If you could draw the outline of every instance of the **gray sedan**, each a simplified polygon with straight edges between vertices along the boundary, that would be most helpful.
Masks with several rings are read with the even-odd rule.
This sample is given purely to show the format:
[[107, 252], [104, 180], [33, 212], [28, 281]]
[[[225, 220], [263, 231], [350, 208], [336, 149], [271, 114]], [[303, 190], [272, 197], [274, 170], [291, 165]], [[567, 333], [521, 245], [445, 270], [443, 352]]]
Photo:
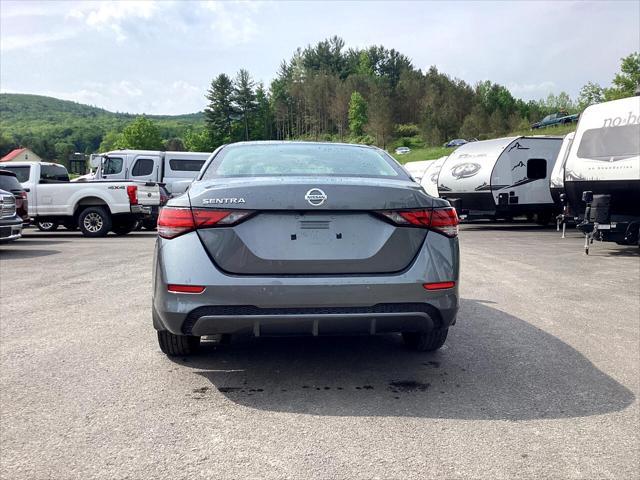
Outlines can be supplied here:
[[458, 310], [458, 281], [459, 275], [458, 218], [447, 201], [429, 196], [390, 155], [380, 149], [359, 145], [293, 142], [247, 142], [223, 146], [213, 153], [186, 194], [170, 200], [160, 213], [155, 254], [153, 308], [153, 322], [162, 352], [168, 355], [187, 355], [196, 351], [202, 336], [247, 334], [255, 336], [401, 333], [408, 347], [426, 352], [442, 347]]

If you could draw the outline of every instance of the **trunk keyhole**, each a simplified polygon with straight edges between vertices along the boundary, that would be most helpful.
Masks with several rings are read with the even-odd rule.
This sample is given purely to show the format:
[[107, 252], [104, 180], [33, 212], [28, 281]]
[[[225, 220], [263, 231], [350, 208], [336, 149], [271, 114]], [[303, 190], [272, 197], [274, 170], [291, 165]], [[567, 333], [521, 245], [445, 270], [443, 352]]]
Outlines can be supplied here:
[[295, 240], [297, 239], [297, 235], [295, 234], [291, 234], [291, 240]]
[[337, 235], [336, 233], [336, 238], [338, 239], [342, 239], [342, 233], [338, 233]]

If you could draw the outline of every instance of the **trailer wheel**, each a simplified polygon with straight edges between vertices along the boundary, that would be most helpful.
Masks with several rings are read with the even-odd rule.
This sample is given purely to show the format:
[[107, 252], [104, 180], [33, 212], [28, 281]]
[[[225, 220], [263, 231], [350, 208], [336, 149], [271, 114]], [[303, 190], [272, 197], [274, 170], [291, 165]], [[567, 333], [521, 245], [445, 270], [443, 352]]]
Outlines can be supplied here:
[[51, 232], [57, 230], [58, 226], [59, 226], [58, 222], [54, 221], [51, 221], [37, 220], [36, 223], [37, 228], [41, 231], [46, 232]]
[[446, 340], [448, 333], [448, 328], [442, 329], [434, 329], [428, 332], [403, 332], [402, 335], [405, 345], [411, 349], [422, 352], [434, 351], [442, 347]]
[[128, 234], [136, 228], [138, 223], [135, 217], [131, 217], [120, 218], [115, 218], [112, 223], [113, 223], [112, 230], [115, 234], [120, 236]]
[[200, 337], [194, 336], [175, 335], [167, 331], [157, 331], [158, 342], [162, 352], [169, 356], [177, 356], [190, 355], [198, 351], [200, 344]]
[[112, 228], [112, 220], [109, 212], [103, 207], [95, 206], [97, 207], [89, 207], [82, 211], [79, 217], [78, 225], [83, 235], [90, 237], [105, 237]]

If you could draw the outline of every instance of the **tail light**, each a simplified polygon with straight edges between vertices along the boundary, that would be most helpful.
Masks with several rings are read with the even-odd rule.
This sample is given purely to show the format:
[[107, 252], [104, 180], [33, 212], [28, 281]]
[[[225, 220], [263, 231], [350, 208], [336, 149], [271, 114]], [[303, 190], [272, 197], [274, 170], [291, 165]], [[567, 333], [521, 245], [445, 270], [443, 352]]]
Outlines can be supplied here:
[[204, 209], [194, 209], [174, 207], [163, 207], [160, 211], [158, 222], [158, 233], [160, 237], [170, 239], [195, 230], [201, 228], [221, 227], [234, 225], [253, 213], [252, 211], [235, 211]]
[[127, 189], [127, 194], [129, 198], [129, 201], [130, 205], [136, 205], [138, 204], [137, 193], [137, 188], [139, 188], [135, 185], [128, 185], [126, 191]]
[[448, 237], [454, 237], [458, 235], [458, 226], [459, 222], [456, 210], [452, 207], [417, 210], [395, 211], [389, 211], [381, 212], [382, 215], [397, 225], [427, 228], [438, 232]]

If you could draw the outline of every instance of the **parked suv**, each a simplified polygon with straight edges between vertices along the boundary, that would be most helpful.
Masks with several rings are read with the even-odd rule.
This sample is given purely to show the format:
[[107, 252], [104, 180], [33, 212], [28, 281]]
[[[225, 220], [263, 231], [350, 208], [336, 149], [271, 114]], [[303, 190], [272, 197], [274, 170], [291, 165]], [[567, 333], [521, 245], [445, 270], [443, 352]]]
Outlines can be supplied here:
[[16, 200], [16, 212], [22, 219], [25, 225], [29, 224], [28, 204], [27, 193], [18, 180], [16, 174], [8, 170], [0, 169], [0, 189], [12, 193]]
[[21, 217], [16, 214], [16, 200], [13, 194], [10, 192], [0, 189], [0, 243], [3, 243], [16, 240], [21, 237], [22, 231], [22, 226], [23, 222]]

